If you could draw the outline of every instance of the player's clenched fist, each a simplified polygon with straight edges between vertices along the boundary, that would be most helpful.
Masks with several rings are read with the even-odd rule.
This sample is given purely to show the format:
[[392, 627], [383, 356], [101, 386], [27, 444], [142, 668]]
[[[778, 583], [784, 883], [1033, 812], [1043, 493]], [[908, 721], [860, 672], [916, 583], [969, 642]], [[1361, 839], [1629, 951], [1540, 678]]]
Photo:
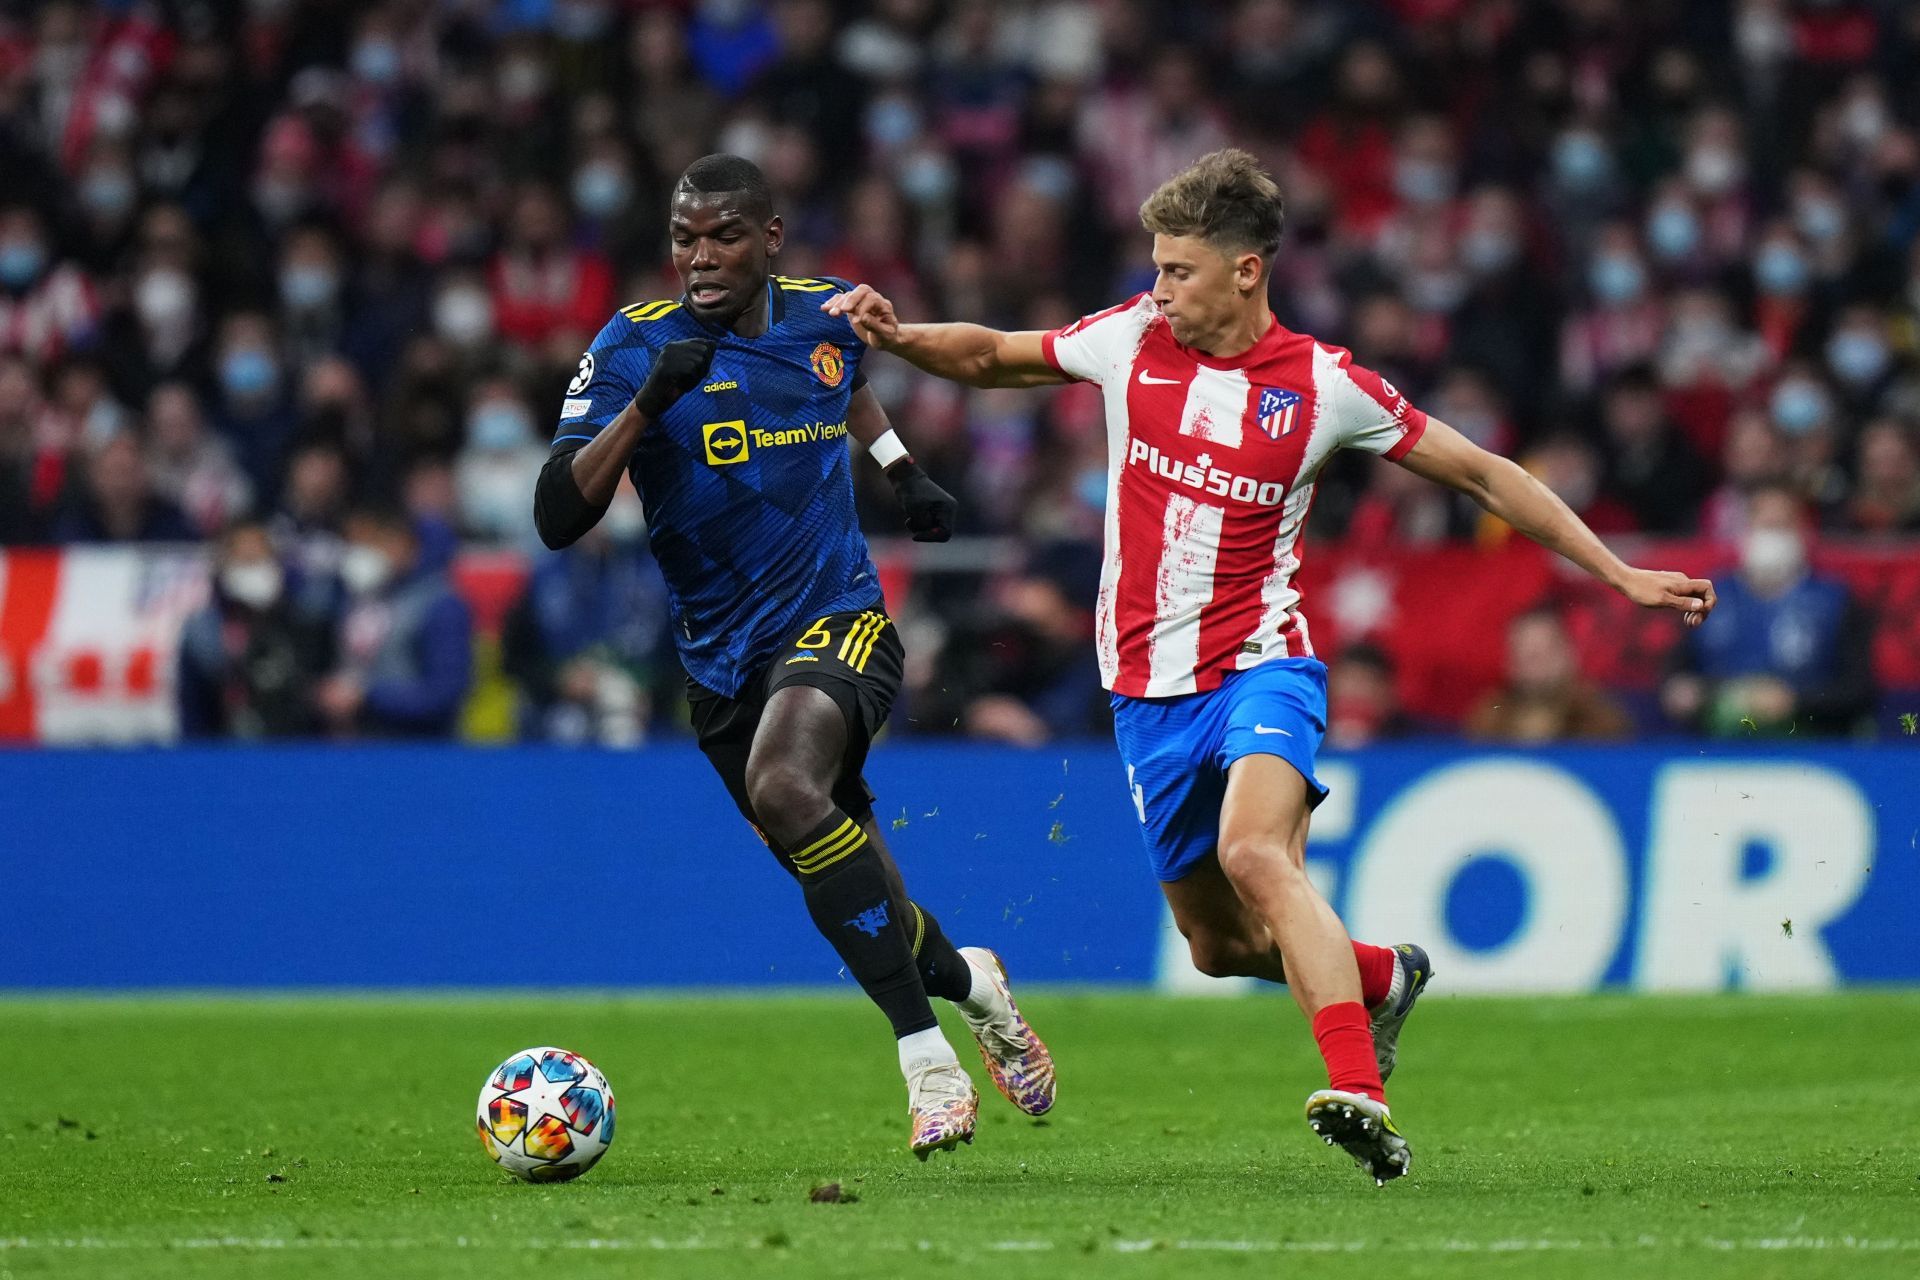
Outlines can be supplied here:
[[1672, 609], [1682, 612], [1687, 626], [1697, 626], [1704, 622], [1716, 603], [1717, 596], [1710, 581], [1671, 571], [1633, 570], [1621, 588], [1624, 595], [1643, 607]]
[[895, 463], [884, 472], [894, 487], [914, 540], [922, 542], [944, 542], [950, 539], [957, 506], [956, 500], [933, 481], [910, 456]]
[[683, 395], [698, 385], [707, 376], [716, 348], [716, 341], [706, 338], [687, 338], [668, 343], [661, 350], [647, 378], [633, 400], [634, 407], [650, 420], [655, 420]]
[[822, 309], [831, 315], [846, 317], [855, 329], [857, 336], [870, 347], [883, 350], [889, 349], [897, 340], [899, 324], [892, 303], [869, 285], [860, 284], [848, 292], [835, 294], [822, 304]]

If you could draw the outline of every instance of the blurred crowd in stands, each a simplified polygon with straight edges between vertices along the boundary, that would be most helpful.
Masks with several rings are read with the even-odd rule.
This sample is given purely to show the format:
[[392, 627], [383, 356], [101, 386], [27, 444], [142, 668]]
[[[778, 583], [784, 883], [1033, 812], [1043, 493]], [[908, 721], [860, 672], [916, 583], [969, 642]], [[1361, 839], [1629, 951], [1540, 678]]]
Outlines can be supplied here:
[[[686, 163], [714, 149], [750, 155], [768, 171], [789, 231], [781, 270], [871, 281], [911, 316], [1050, 328], [1150, 284], [1137, 204], [1169, 172], [1229, 141], [1256, 151], [1283, 182], [1289, 218], [1272, 297], [1281, 322], [1347, 346], [1438, 418], [1524, 462], [1603, 534], [1697, 535], [1728, 548], [1725, 622], [1689, 637], [1659, 698], [1671, 726], [1785, 725], [1845, 732], [1873, 698], [1858, 601], [1806, 568], [1814, 539], [1920, 534], [1920, 6], [1889, 0], [861, 0], [57, 0], [0, 7], [0, 544], [205, 540], [218, 546], [215, 601], [182, 642], [182, 712], [191, 732], [449, 734], [474, 683], [470, 612], [446, 572], [461, 546], [533, 551], [529, 495], [579, 352], [619, 303], [678, 294], [664, 254], [668, 188]], [[917, 455], [962, 502], [961, 533], [1018, 539], [1019, 567], [923, 581], [907, 611], [914, 659], [900, 726], [1033, 742], [1102, 727], [1088, 636], [1106, 453], [1096, 392], [965, 391], [878, 358], [868, 375]], [[568, 554], [537, 554], [497, 643], [523, 735], [623, 743], [674, 725], [677, 675], [638, 503], [623, 500], [601, 533]], [[1582, 682], [1551, 610], [1513, 622], [1509, 687], [1467, 718], [1466, 733], [1503, 738], [1616, 737], [1633, 728], [1605, 691]], [[1381, 549], [1508, 536], [1470, 506], [1392, 467], [1350, 458], [1323, 478], [1310, 536]], [[1334, 671], [1335, 736], [1453, 728], [1404, 722], [1383, 652], [1353, 644]], [[887, 487], [860, 467], [869, 531], [898, 530]]]

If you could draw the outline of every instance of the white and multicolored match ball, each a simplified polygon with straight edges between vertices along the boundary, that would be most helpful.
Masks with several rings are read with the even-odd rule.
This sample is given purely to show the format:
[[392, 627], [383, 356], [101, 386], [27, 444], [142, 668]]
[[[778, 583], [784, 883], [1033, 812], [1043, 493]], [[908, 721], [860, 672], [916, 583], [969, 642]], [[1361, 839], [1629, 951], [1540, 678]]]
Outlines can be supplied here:
[[516, 1177], [529, 1182], [565, 1182], [586, 1173], [605, 1153], [615, 1136], [615, 1098], [603, 1074], [583, 1057], [558, 1047], [542, 1046], [515, 1053], [490, 1074], [477, 1101], [477, 1132], [490, 1158]]

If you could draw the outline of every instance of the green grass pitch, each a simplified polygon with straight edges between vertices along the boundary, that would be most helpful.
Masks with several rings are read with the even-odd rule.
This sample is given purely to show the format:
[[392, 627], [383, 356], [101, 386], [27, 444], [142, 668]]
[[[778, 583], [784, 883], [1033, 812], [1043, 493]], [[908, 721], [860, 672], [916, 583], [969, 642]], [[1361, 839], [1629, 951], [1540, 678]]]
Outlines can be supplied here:
[[[1312, 1140], [1298, 1109], [1322, 1075], [1299, 1016], [1285, 997], [1182, 1001], [1137, 994], [1027, 993], [1026, 1010], [1056, 1049], [1063, 1089], [1054, 1115], [1035, 1124], [989, 1093], [976, 1145], [922, 1166], [905, 1153], [904, 1097], [883, 1023], [857, 996], [8, 999], [0, 1007], [0, 1280], [32, 1276], [1055, 1276], [1758, 1277], [1920, 1275], [1920, 993], [1714, 998], [1450, 999], [1438, 985], [1409, 1023], [1392, 1098], [1417, 1154], [1412, 1177], [1377, 1190], [1344, 1157]], [[548, 1041], [583, 1051], [607, 1073], [620, 1099], [619, 1139], [600, 1167], [572, 1185], [522, 1186], [488, 1163], [472, 1133], [472, 1106], [486, 1072], [513, 1050]], [[857, 1199], [816, 1205], [809, 1189], [837, 1181]]]

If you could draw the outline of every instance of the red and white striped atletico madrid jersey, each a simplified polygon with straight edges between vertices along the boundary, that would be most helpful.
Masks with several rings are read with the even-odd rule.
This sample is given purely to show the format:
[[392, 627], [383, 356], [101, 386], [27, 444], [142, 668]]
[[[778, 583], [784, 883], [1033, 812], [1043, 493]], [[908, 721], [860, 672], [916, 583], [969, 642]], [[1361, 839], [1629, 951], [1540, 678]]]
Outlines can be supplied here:
[[1097, 606], [1097, 646], [1104, 685], [1122, 696], [1160, 697], [1212, 690], [1229, 672], [1278, 658], [1313, 654], [1293, 577], [1316, 475], [1337, 448], [1352, 447], [1399, 459], [1415, 445], [1428, 421], [1388, 381], [1351, 362], [1351, 354], [1273, 324], [1251, 349], [1232, 359], [1217, 359], [1180, 345], [1148, 293], [1043, 336], [1044, 356], [1063, 374], [1100, 385], [1105, 400], [1109, 462], [1104, 562]]

